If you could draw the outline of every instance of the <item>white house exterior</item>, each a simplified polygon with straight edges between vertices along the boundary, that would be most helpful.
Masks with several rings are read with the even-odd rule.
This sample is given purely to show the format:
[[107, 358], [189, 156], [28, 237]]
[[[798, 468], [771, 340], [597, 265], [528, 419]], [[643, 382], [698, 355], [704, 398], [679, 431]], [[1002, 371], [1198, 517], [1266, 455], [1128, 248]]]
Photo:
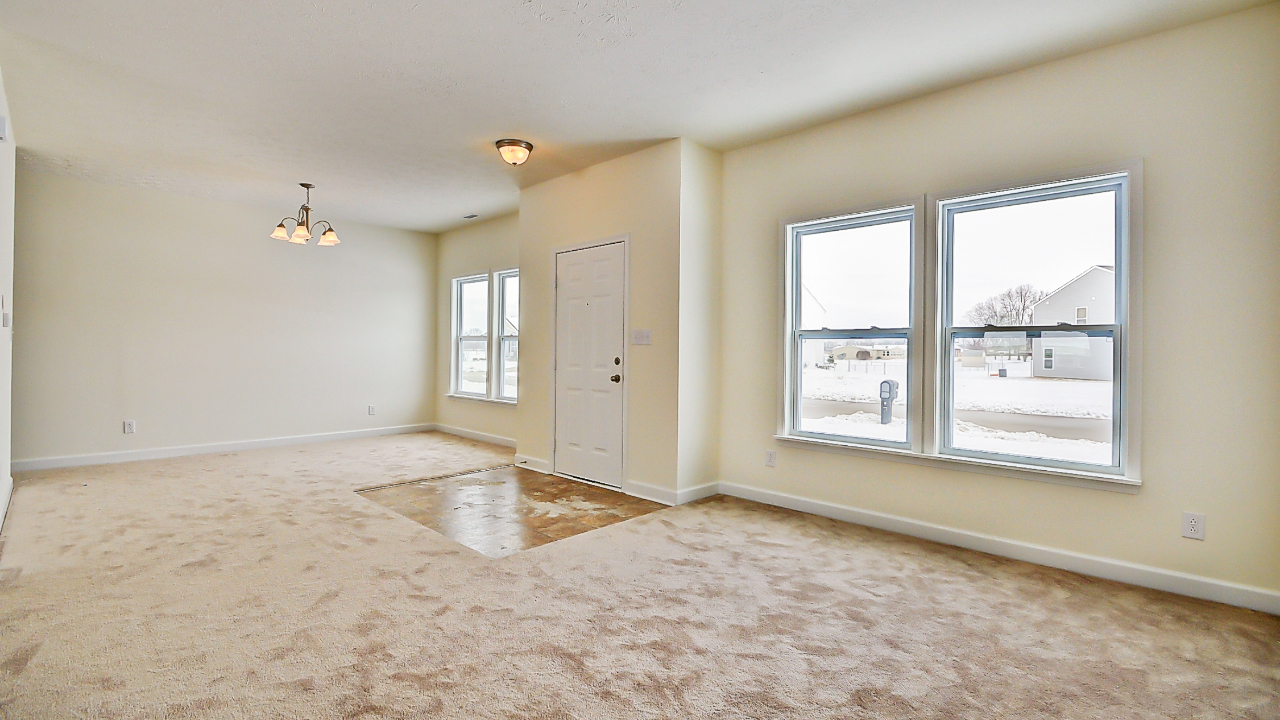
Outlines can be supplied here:
[[[1093, 266], [1056, 290], [1034, 305], [1032, 311], [1032, 324], [1039, 326], [1078, 325], [1106, 325], [1115, 323], [1115, 272], [1112, 266]], [[1063, 336], [1034, 339], [1032, 345], [1033, 376], [1095, 380], [1112, 380], [1113, 360], [1113, 344], [1111, 338], [1092, 338], [1072, 334], [1064, 328]]]
[[827, 354], [832, 360], [843, 360], [847, 361], [862, 360], [874, 360], [901, 359], [906, 357], [906, 345], [892, 345], [888, 346], [874, 345], [864, 346], [848, 345], [831, 349]]

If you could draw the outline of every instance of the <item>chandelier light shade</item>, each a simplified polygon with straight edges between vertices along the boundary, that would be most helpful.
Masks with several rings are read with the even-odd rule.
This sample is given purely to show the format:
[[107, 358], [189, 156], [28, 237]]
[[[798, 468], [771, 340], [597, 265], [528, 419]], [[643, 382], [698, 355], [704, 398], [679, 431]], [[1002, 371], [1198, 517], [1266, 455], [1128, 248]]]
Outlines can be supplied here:
[[[306, 202], [300, 207], [297, 217], [286, 217], [278, 224], [270, 236], [272, 239], [286, 240], [291, 243], [301, 245], [306, 244], [313, 237], [312, 230], [319, 230], [322, 225], [325, 229], [316, 245], [323, 246], [333, 246], [341, 243], [336, 232], [328, 221], [322, 220], [312, 223], [310, 219], [310, 190], [315, 186], [309, 183], [300, 183], [300, 186], [306, 189]], [[289, 221], [295, 224], [294, 230], [290, 233], [286, 225]]]
[[528, 158], [534, 146], [529, 142], [517, 139], [502, 139], [495, 142], [495, 145], [504, 161], [511, 165], [516, 166], [523, 164]]

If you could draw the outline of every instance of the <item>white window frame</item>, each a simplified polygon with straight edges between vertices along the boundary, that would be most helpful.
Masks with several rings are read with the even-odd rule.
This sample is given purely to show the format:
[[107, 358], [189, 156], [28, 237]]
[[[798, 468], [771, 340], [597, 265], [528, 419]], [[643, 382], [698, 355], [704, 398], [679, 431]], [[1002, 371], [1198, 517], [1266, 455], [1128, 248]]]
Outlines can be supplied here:
[[[1075, 319], [1074, 324], [1081, 325], [1088, 325], [1088, 306], [1083, 307], [1075, 307]], [[1084, 311], [1083, 316], [1081, 313], [1082, 309]]]
[[[788, 292], [786, 294], [787, 336], [785, 432], [788, 436], [843, 443], [851, 442], [861, 445], [910, 450], [918, 446], [919, 406], [919, 376], [917, 372], [920, 338], [916, 295], [920, 202], [910, 201], [879, 208], [787, 225], [786, 258]], [[869, 329], [865, 328], [806, 330], [801, 328], [801, 304], [798, 293], [803, 291], [795, 284], [799, 274], [801, 240], [806, 235], [900, 222], [905, 220], [911, 224], [911, 245], [909, 263], [909, 326], [902, 328]], [[907, 340], [907, 387], [900, 390], [905, 393], [907, 436], [904, 442], [832, 435], [800, 429], [802, 354], [803, 340], [836, 339], [891, 339]]]
[[[513, 277], [519, 280], [519, 269], [512, 269], [493, 273], [493, 291], [495, 314], [493, 322], [497, 329], [494, 340], [496, 351], [494, 355], [492, 392], [496, 400], [516, 403], [518, 396], [510, 396], [505, 395], [505, 347], [510, 342], [515, 342], [518, 356], [519, 348], [519, 328], [518, 323], [514, 333], [508, 333], [506, 325], [506, 306], [511, 299], [507, 297], [505, 280]], [[519, 303], [519, 297], [514, 299]], [[517, 324], [519, 318], [517, 313]]]
[[[519, 275], [518, 267], [454, 278], [451, 283], [451, 364], [449, 397], [513, 404], [517, 402], [516, 398], [503, 396], [503, 360], [501, 356], [503, 341], [515, 339], [518, 335], [504, 335], [502, 308], [503, 298], [502, 279]], [[460, 336], [462, 313], [461, 294], [463, 285], [487, 280], [486, 336]], [[486, 390], [483, 394], [460, 390], [461, 354], [461, 342], [485, 340], [487, 367]]]
[[[796, 432], [793, 403], [798, 403], [797, 363], [803, 363], [794, 344], [798, 323], [795, 283], [798, 270], [794, 230], [823, 220], [801, 219], [781, 223], [780, 264], [781, 272], [779, 311], [783, 319], [778, 359], [784, 370], [779, 390], [777, 441], [784, 446], [836, 453], [1126, 493], [1136, 493], [1141, 485], [1141, 414], [1142, 162], [1133, 161], [945, 193], [929, 193], [915, 203], [917, 236], [913, 249], [912, 304], [912, 332], [909, 341], [908, 448], [889, 447], [855, 438], [814, 437]], [[949, 366], [947, 323], [952, 317], [944, 307], [946, 271], [941, 219], [946, 202], [1043, 190], [1047, 187], [1112, 181], [1119, 176], [1125, 183], [1117, 225], [1116, 356], [1114, 363], [1114, 430], [1112, 467], [1072, 463], [1042, 462], [1020, 456], [973, 455], [944, 451], [943, 435], [950, 426], [946, 421]], [[826, 216], [829, 220], [903, 207], [903, 202], [885, 202], [857, 211]]]

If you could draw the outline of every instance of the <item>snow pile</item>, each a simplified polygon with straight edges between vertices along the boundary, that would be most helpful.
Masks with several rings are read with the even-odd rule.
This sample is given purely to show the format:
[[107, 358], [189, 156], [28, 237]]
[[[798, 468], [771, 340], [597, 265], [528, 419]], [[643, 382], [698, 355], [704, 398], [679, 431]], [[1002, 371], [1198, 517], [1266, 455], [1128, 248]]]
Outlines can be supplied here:
[[906, 442], [906, 428], [905, 419], [895, 417], [890, 424], [882, 425], [878, 414], [863, 412], [856, 412], [848, 415], [840, 415], [814, 419], [806, 418], [801, 421], [801, 430], [833, 435], [901, 442]]
[[[958, 420], [955, 426], [953, 440], [956, 448], [1037, 458], [1070, 461], [1101, 465], [1111, 465], [1111, 443], [1051, 437], [1037, 432], [1016, 432], [994, 429]], [[906, 441], [906, 425], [903, 419], [895, 417], [889, 425], [881, 425], [877, 414], [862, 412], [802, 421], [800, 430], [853, 438], [874, 439], [902, 442]]]
[[1111, 443], [1079, 439], [1056, 438], [1036, 432], [1013, 432], [989, 428], [964, 421], [956, 421], [953, 435], [953, 445], [958, 448], [1039, 458], [1071, 461], [1102, 465], [1111, 465]]

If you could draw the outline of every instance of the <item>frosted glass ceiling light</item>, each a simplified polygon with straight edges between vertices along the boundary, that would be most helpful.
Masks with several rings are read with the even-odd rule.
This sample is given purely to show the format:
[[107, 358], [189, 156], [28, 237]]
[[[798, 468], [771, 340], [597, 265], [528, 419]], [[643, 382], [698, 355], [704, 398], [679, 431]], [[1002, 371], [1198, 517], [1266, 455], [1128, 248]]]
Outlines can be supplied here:
[[[294, 244], [306, 244], [308, 240], [312, 238], [311, 230], [322, 225], [327, 227], [317, 244], [321, 246], [333, 246], [340, 243], [338, 237], [330, 222], [322, 220], [312, 223], [310, 217], [309, 194], [314, 185], [307, 183], [299, 183], [306, 189], [307, 195], [306, 202], [300, 207], [297, 217], [287, 217], [283, 219], [271, 234], [270, 238], [287, 240]], [[287, 229], [285, 223], [290, 221], [295, 222], [295, 227], [291, 235]]]
[[515, 139], [502, 139], [495, 142], [496, 147], [500, 153], [504, 161], [511, 165], [515, 166], [523, 164], [528, 158], [533, 148], [532, 144], [526, 141]]

